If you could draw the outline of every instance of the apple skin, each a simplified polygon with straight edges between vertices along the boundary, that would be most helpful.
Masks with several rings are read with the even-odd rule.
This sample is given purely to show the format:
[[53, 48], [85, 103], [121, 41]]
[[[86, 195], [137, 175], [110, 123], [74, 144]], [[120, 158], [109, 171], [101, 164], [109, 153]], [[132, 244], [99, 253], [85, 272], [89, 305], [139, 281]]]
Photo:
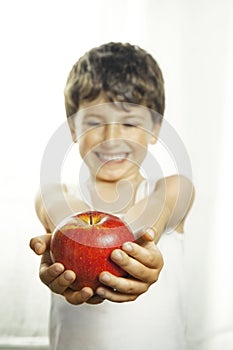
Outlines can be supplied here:
[[136, 240], [133, 233], [125, 223], [117, 217], [111, 214], [97, 211], [89, 211], [87, 212], [75, 214], [65, 219], [53, 232], [50, 247], [50, 253], [53, 262], [59, 262], [63, 264], [65, 268], [74, 271], [77, 277], [71, 287], [73, 290], [80, 290], [84, 287], [90, 287], [95, 291], [97, 287], [101, 285], [98, 279], [99, 274], [103, 271], [109, 271], [110, 273], [120, 277], [126, 277], [127, 273], [111, 260], [110, 255], [113, 250], [121, 247], [124, 242]]

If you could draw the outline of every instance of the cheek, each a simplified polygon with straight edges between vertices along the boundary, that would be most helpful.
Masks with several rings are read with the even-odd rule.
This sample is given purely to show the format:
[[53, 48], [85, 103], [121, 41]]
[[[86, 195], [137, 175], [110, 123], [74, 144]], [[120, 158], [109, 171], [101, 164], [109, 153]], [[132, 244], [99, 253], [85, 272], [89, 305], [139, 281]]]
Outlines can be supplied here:
[[130, 138], [130, 140], [134, 143], [139, 146], [146, 147], [147, 147], [147, 146], [149, 142], [149, 134], [145, 133], [140, 130], [133, 132]]
[[100, 141], [97, 133], [96, 130], [93, 130], [80, 137], [79, 142], [79, 150], [82, 157], [86, 156], [89, 152], [93, 150], [98, 145]]
[[138, 163], [141, 164], [141, 163], [144, 159], [146, 156], [147, 151], [148, 147], [148, 137], [147, 133], [143, 132], [137, 132], [136, 134], [135, 132], [131, 138], [131, 143], [134, 150], [134, 156]]
[[91, 138], [87, 136], [84, 136], [80, 138], [79, 143], [79, 148], [80, 154], [82, 157], [86, 156], [89, 151], [93, 148], [93, 143]]

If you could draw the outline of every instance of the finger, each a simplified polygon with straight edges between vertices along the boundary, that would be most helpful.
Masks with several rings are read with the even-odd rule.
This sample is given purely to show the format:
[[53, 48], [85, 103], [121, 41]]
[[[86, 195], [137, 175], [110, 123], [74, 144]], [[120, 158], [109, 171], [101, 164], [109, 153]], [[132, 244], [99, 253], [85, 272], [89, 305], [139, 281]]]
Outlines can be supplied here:
[[108, 289], [103, 287], [99, 287], [96, 291], [98, 294], [99, 295], [107, 300], [114, 302], [118, 302], [119, 303], [132, 301], [136, 300], [139, 295], [137, 294], [124, 294], [117, 291], [111, 290], [113, 289]]
[[[122, 250], [135, 259], [140, 262], [144, 265], [150, 268], [162, 268], [163, 264], [163, 260], [162, 255], [160, 251], [154, 243], [155, 242], [148, 242], [143, 246], [141, 246], [135, 243], [131, 242], [125, 242], [122, 246]], [[113, 259], [118, 258], [118, 254], [113, 254]], [[127, 261], [126, 257], [124, 257], [125, 263], [127, 263]]]
[[157, 244], [160, 238], [163, 231], [158, 227], [156, 226], [152, 226], [154, 227], [148, 227], [143, 234], [142, 237], [144, 241], [149, 241], [153, 236], [153, 241]]
[[[125, 271], [135, 278], [141, 281], [144, 281], [151, 284], [157, 281], [159, 273], [161, 268], [156, 268], [160, 264], [156, 264], [153, 268], [145, 266], [145, 263], [142, 263], [134, 258], [129, 256], [124, 252], [121, 250], [114, 250], [111, 255], [112, 260], [118, 265]], [[142, 260], [141, 256], [140, 259]], [[141, 249], [143, 249], [142, 246]]]
[[65, 270], [64, 272], [50, 282], [48, 285], [51, 291], [58, 294], [62, 294], [67, 290], [65, 289], [69, 288], [74, 281], [76, 277], [75, 273], [73, 271], [69, 270]]
[[41, 261], [39, 276], [42, 282], [48, 285], [56, 278], [63, 273], [65, 269], [63, 265], [60, 263], [56, 263], [52, 264], [49, 252], [47, 250], [43, 255]]
[[[111, 288], [111, 290], [116, 290], [121, 293], [128, 294], [138, 294], [138, 295], [143, 293], [147, 290], [149, 286], [147, 283], [131, 278], [116, 277], [116, 276], [111, 274], [108, 272], [102, 272], [99, 276], [99, 280], [105, 285]], [[97, 291], [97, 294], [105, 298], [105, 294], [104, 296], [100, 295]]]
[[42, 256], [41, 261], [41, 268], [45, 268], [48, 267], [53, 264], [53, 262], [51, 256], [50, 251], [48, 248]]
[[155, 237], [155, 231], [150, 228], [149, 228], [143, 232], [140, 233], [140, 236], [135, 242], [140, 245], [144, 245], [146, 242], [150, 241], [154, 241]]
[[157, 244], [160, 238], [162, 233], [160, 229], [154, 226], [153, 227], [149, 227], [143, 232], [142, 232], [140, 236], [136, 241], [139, 245], [143, 246], [148, 242], [153, 241]]
[[79, 305], [91, 299], [93, 295], [94, 294], [92, 289], [88, 287], [84, 287], [83, 289], [79, 291], [75, 291], [69, 288], [63, 293], [63, 295], [67, 301], [68, 302], [73, 305]]
[[42, 282], [48, 286], [52, 281], [64, 272], [64, 266], [61, 264], [57, 263], [48, 267], [44, 266], [41, 268], [40, 269], [39, 276]]
[[86, 301], [87, 304], [91, 304], [94, 305], [99, 304], [104, 302], [104, 298], [96, 294], [94, 294], [91, 298]]
[[144, 281], [151, 284], [157, 281], [160, 270], [160, 268], [156, 269], [157, 268], [149, 268], [140, 262], [133, 258], [129, 257], [126, 253], [121, 250], [114, 250], [111, 255], [112, 260], [117, 263], [117, 265], [127, 272], [132, 276], [141, 281]]
[[50, 246], [51, 234], [46, 234], [41, 236], [35, 237], [31, 239], [29, 244], [31, 249], [38, 255], [39, 255], [43, 254], [46, 250]]

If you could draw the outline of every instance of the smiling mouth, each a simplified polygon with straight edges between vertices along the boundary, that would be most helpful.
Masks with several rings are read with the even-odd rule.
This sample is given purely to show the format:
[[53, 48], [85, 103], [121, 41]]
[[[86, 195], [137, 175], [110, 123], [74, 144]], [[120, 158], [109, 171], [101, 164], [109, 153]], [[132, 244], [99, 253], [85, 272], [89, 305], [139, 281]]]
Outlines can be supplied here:
[[123, 153], [109, 154], [97, 152], [95, 152], [96, 155], [98, 159], [102, 162], [120, 162], [128, 158], [129, 154], [130, 153]]

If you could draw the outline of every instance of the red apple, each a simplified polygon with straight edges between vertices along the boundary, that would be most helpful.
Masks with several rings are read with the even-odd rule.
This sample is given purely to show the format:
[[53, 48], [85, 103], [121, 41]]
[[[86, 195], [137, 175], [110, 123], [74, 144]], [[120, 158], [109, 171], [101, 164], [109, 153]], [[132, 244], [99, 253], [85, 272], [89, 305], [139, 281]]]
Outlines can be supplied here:
[[126, 224], [116, 216], [106, 213], [95, 211], [91, 211], [73, 215], [64, 220], [55, 230], [53, 233], [50, 245], [52, 261], [62, 263], [66, 268], [75, 272], [77, 277], [72, 286], [75, 291], [87, 286], [90, 287], [95, 291], [97, 287], [101, 285], [98, 279], [99, 274], [103, 271], [108, 271], [117, 276], [127, 276], [127, 273], [113, 262], [110, 257], [111, 252], [117, 248], [121, 248], [122, 244], [127, 241], [134, 241], [135, 239], [133, 234]]

